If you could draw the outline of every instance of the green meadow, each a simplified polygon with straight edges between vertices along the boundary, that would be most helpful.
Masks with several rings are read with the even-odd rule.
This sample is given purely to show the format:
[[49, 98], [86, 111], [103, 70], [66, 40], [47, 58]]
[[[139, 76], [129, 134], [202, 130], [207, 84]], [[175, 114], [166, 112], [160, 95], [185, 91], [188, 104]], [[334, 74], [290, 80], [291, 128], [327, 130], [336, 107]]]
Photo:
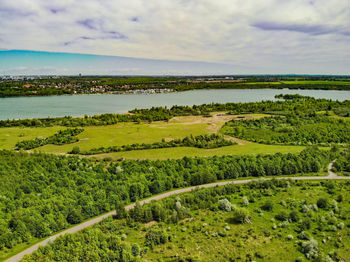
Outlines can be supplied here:
[[228, 146], [219, 148], [211, 149], [203, 149], [191, 147], [161, 148], [163, 149], [138, 150], [122, 152], [94, 155], [93, 157], [99, 158], [103, 158], [110, 157], [113, 159], [118, 159], [122, 158], [131, 159], [178, 159], [184, 157], [184, 156], [189, 157], [204, 157], [228, 155], [235, 155], [258, 154], [264, 154], [268, 153], [271, 154], [279, 152], [284, 153], [296, 153], [301, 151], [306, 147], [300, 146], [269, 145], [267, 145], [249, 142], [239, 145]]
[[[232, 119], [240, 119], [236, 116], [222, 115], [216, 112], [210, 117], [195, 116], [183, 117], [175, 117], [168, 122], [136, 123], [120, 123], [113, 125], [84, 127], [84, 131], [78, 135], [79, 141], [72, 144], [56, 145], [50, 144], [35, 149], [35, 151], [50, 153], [65, 154], [77, 146], [83, 151], [99, 147], [118, 146], [139, 143], [144, 143], [148, 144], [164, 140], [169, 140], [183, 138], [191, 135], [195, 136], [219, 132], [220, 129], [224, 123]], [[212, 149], [203, 149], [191, 147], [164, 148], [160, 149], [139, 150], [95, 155], [93, 156], [99, 158], [111, 157], [114, 159], [126, 158], [131, 159], [161, 159], [203, 156], [226, 155], [261, 154], [262, 153], [274, 153], [278, 152], [285, 153], [289, 152], [294, 153], [299, 152], [305, 147], [292, 146], [264, 145], [227, 137], [238, 142], [238, 145], [229, 146]], [[59, 131], [67, 128], [54, 126], [54, 127], [17, 128], [0, 128], [0, 149], [13, 149], [18, 141], [34, 139], [40, 137], [44, 138], [52, 135]], [[244, 119], [259, 118], [269, 116], [262, 114], [247, 114]]]

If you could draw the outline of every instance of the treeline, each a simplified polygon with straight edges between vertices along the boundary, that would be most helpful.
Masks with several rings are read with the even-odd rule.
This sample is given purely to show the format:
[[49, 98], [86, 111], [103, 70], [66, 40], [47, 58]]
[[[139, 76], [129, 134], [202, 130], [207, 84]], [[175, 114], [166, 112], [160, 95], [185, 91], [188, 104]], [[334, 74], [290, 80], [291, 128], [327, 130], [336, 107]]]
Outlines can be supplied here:
[[305, 99], [301, 101], [295, 99], [288, 101], [267, 101], [244, 103], [227, 103], [223, 104], [217, 103], [188, 106], [174, 106], [169, 109], [165, 107], [153, 107], [150, 109], [134, 109], [129, 112], [138, 115], [146, 115], [152, 113], [160, 118], [163, 116], [167, 117], [193, 115], [207, 115], [211, 112], [220, 112], [224, 111], [229, 112], [232, 114], [259, 113], [268, 113], [273, 114], [277, 113], [282, 114], [288, 114], [293, 111], [297, 114], [309, 113], [317, 111], [332, 110], [338, 108], [350, 107], [350, 100], [346, 100], [342, 102], [323, 99], [317, 99], [304, 96]]
[[149, 144], [144, 143], [138, 144], [134, 144], [118, 146], [103, 147], [97, 148], [82, 152], [81, 153], [79, 149], [75, 148], [69, 154], [79, 153], [85, 155], [90, 155], [106, 153], [117, 152], [129, 151], [136, 150], [157, 149], [162, 148], [185, 147], [192, 147], [209, 149], [232, 145], [237, 144], [236, 142], [229, 140], [225, 139], [223, 136], [215, 134], [206, 134], [193, 137], [192, 135], [186, 137], [182, 139], [176, 139], [169, 141], [162, 140], [161, 142], [157, 142]]
[[231, 121], [227, 122], [221, 130], [224, 134], [256, 142], [268, 144], [279, 144], [302, 145], [322, 145], [327, 146], [333, 143], [342, 144], [350, 143], [350, 121], [343, 119], [339, 119], [332, 117], [312, 113], [308, 115], [298, 115], [292, 114], [284, 116], [267, 117], [253, 120]]
[[84, 117], [73, 117], [69, 116], [53, 118], [28, 119], [8, 120], [0, 120], [0, 127], [13, 127], [17, 126], [24, 127], [41, 127], [60, 126], [73, 127], [96, 126], [109, 125], [116, 124], [120, 122], [132, 122], [139, 123], [142, 121], [146, 121], [150, 122], [155, 121], [167, 121], [173, 117], [170, 113], [165, 110], [161, 113], [155, 110], [153, 111], [146, 112], [143, 114], [132, 115], [128, 114], [105, 114], [90, 116], [85, 115]]
[[29, 96], [41, 96], [60, 95], [71, 94], [70, 90], [51, 88], [52, 87], [46, 88], [40, 88], [36, 86], [24, 87], [23, 86], [31, 82], [32, 81], [28, 81], [22, 80], [20, 81], [10, 81], [0, 82], [0, 97], [8, 97]]
[[21, 261], [26, 262], [49, 261], [93, 261], [95, 262], [102, 261], [138, 262], [145, 261], [140, 257], [145, 255], [147, 249], [142, 250], [142, 254], [139, 247], [137, 244], [132, 246], [122, 241], [122, 235], [117, 235], [115, 229], [113, 229], [110, 220], [104, 220], [99, 227], [94, 227], [75, 234], [67, 234], [57, 239], [50, 245], [41, 247], [30, 256], [25, 256]]
[[80, 128], [69, 128], [71, 129], [61, 130], [57, 133], [49, 137], [45, 138], [36, 138], [32, 140], [26, 140], [18, 142], [15, 146], [15, 150], [29, 150], [49, 144], [60, 145], [74, 143], [79, 141], [79, 140], [76, 136], [84, 131], [84, 129]]
[[117, 203], [127, 203], [177, 188], [214, 182], [218, 180], [231, 179], [242, 177], [255, 177], [289, 175], [301, 173], [317, 172], [335, 157], [335, 153], [314, 148], [309, 148], [298, 154], [282, 154], [247, 156], [228, 156], [204, 158], [185, 158], [177, 160], [155, 161], [134, 161], [130, 160], [112, 164], [79, 157], [70, 157], [42, 154], [31, 154], [6, 151], [0, 151], [0, 250], [6, 247], [10, 249], [21, 243], [48, 236], [69, 226], [113, 209]]
[[260, 113], [275, 114], [288, 114], [293, 111], [296, 114], [309, 114], [316, 111], [330, 111], [339, 112], [345, 108], [350, 108], [350, 99], [342, 102], [323, 99], [318, 99], [310, 98], [302, 101], [297, 100], [283, 101], [268, 101], [245, 103], [229, 103], [223, 104], [217, 103], [188, 106], [174, 106], [168, 109], [167, 107], [153, 107], [149, 109], [135, 109], [130, 111], [131, 114], [106, 114], [91, 116], [78, 117], [74, 118], [69, 116], [65, 117], [33, 119], [7, 120], [0, 121], [0, 127], [12, 127], [16, 126], [33, 127], [64, 126], [74, 127], [81, 126], [95, 126], [115, 124], [119, 122], [137, 122], [146, 121], [150, 122], [155, 121], [167, 121], [176, 116], [201, 115], [210, 116], [209, 112], [214, 112], [225, 111], [231, 114]]
[[318, 83], [312, 83], [312, 81], [303, 81], [303, 83], [297, 83], [297, 80], [295, 83], [271, 82], [232, 82], [221, 82], [217, 82], [213, 83], [207, 82], [193, 83], [179, 84], [170, 88], [179, 91], [193, 90], [196, 89], [287, 89], [318, 90], [350, 90], [350, 83], [345, 82], [342, 84], [338, 82], [327, 81]]
[[298, 94], [278, 94], [280, 95], [275, 95], [275, 98], [279, 99], [292, 100], [302, 100], [315, 99], [311, 97], [305, 96]]
[[343, 174], [349, 176], [350, 174], [350, 147], [347, 148], [347, 149], [342, 152], [342, 154], [340, 154], [335, 162], [334, 161], [333, 167], [337, 173], [339, 171], [345, 173]]

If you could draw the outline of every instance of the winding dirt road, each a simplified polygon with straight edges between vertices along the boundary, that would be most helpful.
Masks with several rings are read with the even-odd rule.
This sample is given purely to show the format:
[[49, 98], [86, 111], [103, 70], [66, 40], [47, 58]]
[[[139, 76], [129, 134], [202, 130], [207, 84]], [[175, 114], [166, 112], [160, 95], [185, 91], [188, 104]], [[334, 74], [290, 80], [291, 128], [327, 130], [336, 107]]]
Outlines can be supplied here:
[[[62, 236], [68, 233], [72, 234], [98, 223], [104, 219], [117, 213], [115, 211], [111, 211], [111, 212], [104, 214], [92, 219], [77, 225], [54, 235], [26, 249], [14, 256], [4, 261], [5, 262], [16, 262], [21, 260], [24, 256], [32, 253], [40, 247], [48, 244], [55, 240], [57, 237]], [[171, 196], [203, 188], [208, 188], [218, 186], [222, 186], [230, 184], [243, 184], [258, 180], [260, 179], [245, 179], [247, 180], [242, 180], [226, 181], [189, 187], [168, 192], [148, 198], [138, 202], [142, 205], [150, 202], [153, 200], [159, 200]], [[274, 179], [308, 180], [350, 180], [350, 177], [346, 177], [338, 176], [333, 172], [331, 171], [332, 167], [334, 161], [328, 165], [328, 176], [301, 177], [278, 177]], [[124, 207], [128, 210], [132, 209], [135, 205], [135, 203]]]

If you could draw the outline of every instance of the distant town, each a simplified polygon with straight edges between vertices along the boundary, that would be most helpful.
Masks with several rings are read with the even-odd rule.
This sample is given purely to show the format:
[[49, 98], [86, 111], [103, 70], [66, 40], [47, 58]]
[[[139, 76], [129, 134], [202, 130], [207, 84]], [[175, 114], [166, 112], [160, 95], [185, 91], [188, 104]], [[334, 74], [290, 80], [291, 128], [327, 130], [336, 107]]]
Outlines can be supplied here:
[[41, 75], [25, 76], [0, 76], [0, 97], [29, 96], [76, 94], [146, 94], [165, 93], [198, 89], [218, 89], [222, 88], [237, 89], [259, 89], [263, 88], [282, 89], [326, 89], [349, 90], [350, 77], [346, 76], [300, 76], [288, 75], [282, 76], [278, 75], [242, 76], [204, 76], [198, 77], [194, 76], [182, 77], [147, 77], [141, 76], [137, 77], [105, 76], [82, 76], [81, 74], [77, 76], [45, 76]]

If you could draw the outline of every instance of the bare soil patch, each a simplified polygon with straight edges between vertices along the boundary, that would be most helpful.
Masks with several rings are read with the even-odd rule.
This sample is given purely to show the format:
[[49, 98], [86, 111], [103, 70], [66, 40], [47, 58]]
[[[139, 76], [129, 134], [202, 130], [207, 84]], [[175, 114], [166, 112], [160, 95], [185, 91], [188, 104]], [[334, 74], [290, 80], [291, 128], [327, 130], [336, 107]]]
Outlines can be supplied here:
[[151, 221], [149, 222], [144, 224], [145, 227], [148, 228], [153, 226], [158, 223], [156, 222], [158, 221]]

